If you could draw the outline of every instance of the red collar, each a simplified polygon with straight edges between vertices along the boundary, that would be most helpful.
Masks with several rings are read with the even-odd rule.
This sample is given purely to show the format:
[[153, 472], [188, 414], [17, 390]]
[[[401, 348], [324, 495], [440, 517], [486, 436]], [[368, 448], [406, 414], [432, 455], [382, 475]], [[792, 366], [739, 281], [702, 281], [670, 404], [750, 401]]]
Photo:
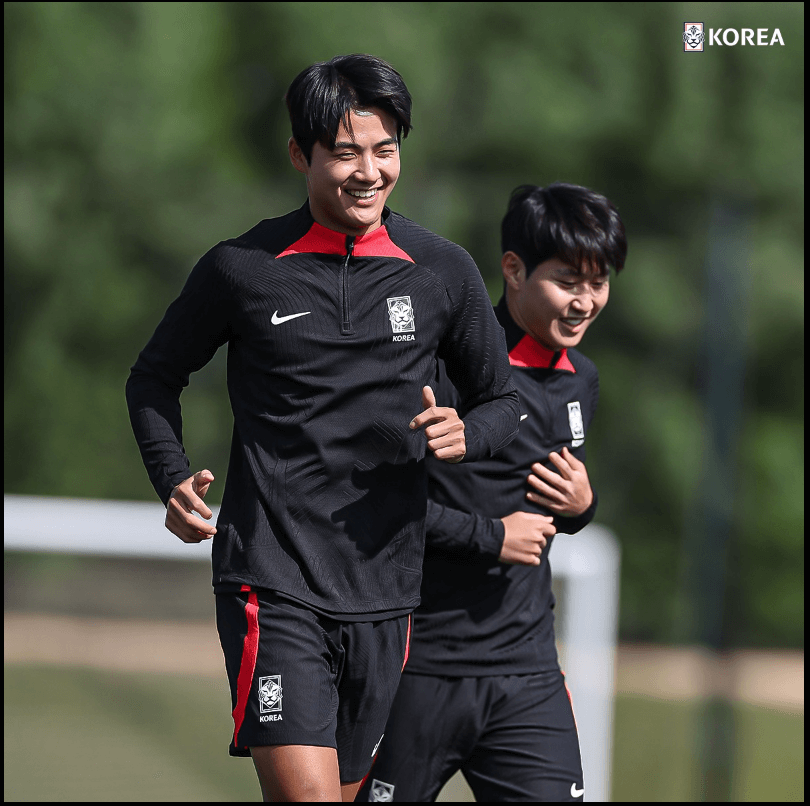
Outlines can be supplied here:
[[549, 368], [576, 373], [576, 370], [567, 355], [567, 348], [557, 352], [550, 350], [526, 334], [509, 353], [509, 361], [512, 366], [536, 368]]
[[[313, 221], [312, 225], [304, 236], [276, 256], [277, 259], [290, 255], [304, 253], [313, 253], [343, 255], [347, 253], [346, 245], [347, 235], [329, 229]], [[379, 256], [399, 258], [415, 263], [411, 257], [391, 240], [385, 224], [370, 233], [354, 239], [353, 256], [364, 257]]]

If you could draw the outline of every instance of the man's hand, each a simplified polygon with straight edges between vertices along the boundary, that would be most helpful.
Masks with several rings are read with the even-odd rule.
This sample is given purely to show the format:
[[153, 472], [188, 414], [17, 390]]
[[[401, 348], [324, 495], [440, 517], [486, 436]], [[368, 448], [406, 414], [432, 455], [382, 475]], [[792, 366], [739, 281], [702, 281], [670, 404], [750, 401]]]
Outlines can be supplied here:
[[547, 538], [553, 536], [556, 532], [552, 518], [538, 513], [522, 512], [518, 511], [501, 519], [505, 528], [505, 534], [499, 561], [508, 564], [539, 565], [541, 561], [540, 557], [547, 544]]
[[205, 519], [211, 519], [212, 513], [203, 500], [215, 476], [208, 470], [202, 470], [175, 487], [167, 504], [166, 528], [186, 543], [197, 543], [210, 538], [217, 532], [213, 525], [205, 523], [192, 512], [196, 512]]
[[593, 494], [585, 465], [564, 446], [561, 453], [551, 452], [548, 459], [559, 469], [559, 474], [538, 463], [533, 464], [531, 468], [533, 472], [527, 477], [528, 485], [534, 489], [526, 494], [526, 498], [534, 503], [539, 504], [559, 515], [571, 517], [578, 516], [587, 510], [593, 502]]
[[428, 439], [427, 446], [433, 453], [435, 458], [452, 463], [460, 462], [466, 452], [466, 443], [464, 433], [464, 424], [453, 407], [437, 407], [434, 393], [431, 387], [427, 386], [422, 389], [422, 402], [424, 409], [410, 424], [410, 429], [417, 429], [427, 425], [425, 433]]

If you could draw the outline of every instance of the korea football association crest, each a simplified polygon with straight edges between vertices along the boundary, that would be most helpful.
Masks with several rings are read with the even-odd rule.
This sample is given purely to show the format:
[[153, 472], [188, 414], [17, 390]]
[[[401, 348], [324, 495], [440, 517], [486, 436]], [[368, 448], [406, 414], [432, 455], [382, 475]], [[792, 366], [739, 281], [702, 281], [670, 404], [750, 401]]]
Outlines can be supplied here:
[[414, 341], [415, 323], [415, 318], [410, 296], [399, 296], [401, 297], [388, 298], [387, 301], [389, 320], [394, 334], [393, 341]]
[[394, 798], [393, 796], [395, 787], [394, 785], [373, 779], [370, 791], [369, 802], [393, 802]]
[[580, 404], [578, 401], [567, 403], [569, 420], [572, 437], [572, 447], [577, 447], [583, 444], [585, 436], [584, 427]]
[[700, 22], [686, 22], [684, 25], [683, 39], [684, 47], [684, 52], [703, 52], [705, 39], [704, 28], [704, 23]]
[[281, 675], [259, 677], [259, 687], [258, 691], [260, 710], [260, 722], [281, 721], [282, 702], [283, 692], [281, 682]]

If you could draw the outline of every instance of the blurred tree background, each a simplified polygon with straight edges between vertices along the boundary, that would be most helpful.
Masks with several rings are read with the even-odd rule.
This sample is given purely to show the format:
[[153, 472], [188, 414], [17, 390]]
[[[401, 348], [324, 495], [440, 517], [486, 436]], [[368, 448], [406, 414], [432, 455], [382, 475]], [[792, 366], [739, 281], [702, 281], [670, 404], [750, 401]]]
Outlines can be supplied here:
[[[743, 204], [748, 247], [739, 282], [752, 284], [747, 317], [745, 387], [736, 459], [732, 539], [727, 568], [730, 641], [739, 646], [803, 646], [803, 4], [799, 3], [82, 3], [5, 3], [5, 492], [155, 500], [132, 436], [123, 395], [129, 369], [198, 258], [214, 244], [302, 204], [305, 186], [286, 156], [289, 126], [282, 94], [300, 69], [338, 54], [366, 51], [387, 59], [401, 72], [414, 98], [414, 130], [403, 146], [403, 173], [390, 202], [395, 210], [465, 247], [476, 258], [495, 302], [499, 296], [499, 225], [509, 193], [517, 184], [565, 181], [593, 187], [616, 202], [628, 230], [627, 268], [613, 283], [611, 302], [581, 346], [601, 370], [601, 405], [588, 441], [590, 475], [601, 497], [597, 520], [615, 530], [622, 544], [621, 640], [667, 641], [677, 635], [680, 556], [706, 458], [703, 392], [710, 368], [704, 365], [705, 281], [713, 204]], [[210, 497], [218, 504], [227, 465], [231, 425], [222, 350], [183, 395], [186, 449], [193, 468], [210, 467], [218, 478]], [[684, 20], [703, 20], [708, 28], [780, 28], [785, 47], [715, 46], [684, 55], [681, 40]]]

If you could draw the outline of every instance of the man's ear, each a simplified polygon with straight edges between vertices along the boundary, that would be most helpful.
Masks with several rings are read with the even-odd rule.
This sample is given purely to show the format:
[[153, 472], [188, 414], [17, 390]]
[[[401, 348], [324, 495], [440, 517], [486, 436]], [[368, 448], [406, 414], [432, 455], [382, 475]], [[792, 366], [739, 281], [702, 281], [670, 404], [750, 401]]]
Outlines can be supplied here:
[[525, 265], [519, 256], [515, 253], [511, 251], [507, 251], [502, 256], [502, 271], [507, 287], [511, 288], [516, 291], [520, 290], [526, 277]]
[[291, 163], [300, 173], [308, 174], [309, 165], [303, 152], [293, 136], [289, 138], [288, 147]]

